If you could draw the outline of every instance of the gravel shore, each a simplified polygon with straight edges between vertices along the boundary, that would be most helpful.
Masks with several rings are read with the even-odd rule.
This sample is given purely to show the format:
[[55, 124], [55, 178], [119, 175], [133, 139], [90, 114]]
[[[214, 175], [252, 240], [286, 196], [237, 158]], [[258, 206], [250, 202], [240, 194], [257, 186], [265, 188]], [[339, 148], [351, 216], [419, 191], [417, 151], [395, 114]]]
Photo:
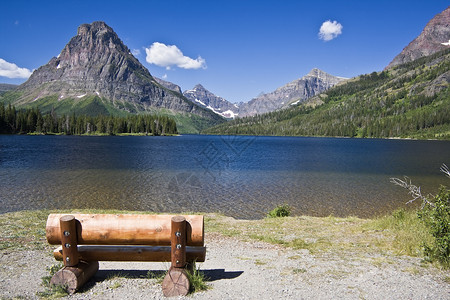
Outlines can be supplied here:
[[[421, 259], [406, 256], [357, 254], [353, 253], [332, 253], [312, 254], [306, 249], [295, 250], [260, 242], [248, 242], [214, 233], [206, 235], [207, 257], [206, 262], [197, 265], [207, 278], [208, 290], [188, 295], [186, 299], [450, 299], [450, 273], [422, 263]], [[168, 269], [169, 263], [101, 262], [99, 270], [93, 279], [79, 292], [64, 299], [163, 299], [161, 285], [154, 279], [148, 279], [147, 272], [151, 270], [160, 275]], [[6, 251], [2, 250], [0, 260], [0, 299], [39, 299], [37, 292], [46, 290], [41, 283], [41, 277], [48, 275], [46, 268], [56, 263], [49, 250]]]

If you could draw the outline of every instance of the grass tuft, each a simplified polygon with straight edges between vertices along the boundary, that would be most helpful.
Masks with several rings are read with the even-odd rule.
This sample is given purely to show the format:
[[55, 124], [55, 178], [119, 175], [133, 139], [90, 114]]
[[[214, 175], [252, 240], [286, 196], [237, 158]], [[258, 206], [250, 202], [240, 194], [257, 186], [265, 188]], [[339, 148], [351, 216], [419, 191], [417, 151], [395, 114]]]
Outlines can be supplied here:
[[45, 276], [41, 278], [42, 282], [42, 286], [43, 285], [45, 289], [41, 292], [37, 292], [36, 295], [42, 298], [49, 299], [55, 299], [63, 297], [68, 295], [67, 287], [66, 286], [56, 285], [51, 285], [50, 282], [53, 275], [57, 273], [60, 269], [64, 267], [63, 263], [58, 263], [46, 268], [49, 274], [49, 275]]
[[155, 271], [149, 270], [147, 273], [147, 274], [146, 278], [155, 280], [157, 282], [155, 283], [161, 284], [163, 282], [164, 278], [167, 273], [168, 272], [160, 271]]
[[210, 287], [205, 282], [207, 279], [205, 275], [200, 269], [196, 267], [196, 263], [194, 260], [192, 268], [192, 271], [189, 270], [186, 272], [190, 282], [190, 292], [193, 293], [208, 290]]
[[423, 252], [422, 244], [432, 242], [432, 237], [425, 225], [417, 216], [417, 211], [413, 210], [398, 209], [391, 213], [393, 214], [370, 220], [364, 227], [366, 230], [378, 232], [383, 232], [388, 238], [378, 240], [379, 246], [388, 250], [391, 250], [398, 255], [421, 256]]

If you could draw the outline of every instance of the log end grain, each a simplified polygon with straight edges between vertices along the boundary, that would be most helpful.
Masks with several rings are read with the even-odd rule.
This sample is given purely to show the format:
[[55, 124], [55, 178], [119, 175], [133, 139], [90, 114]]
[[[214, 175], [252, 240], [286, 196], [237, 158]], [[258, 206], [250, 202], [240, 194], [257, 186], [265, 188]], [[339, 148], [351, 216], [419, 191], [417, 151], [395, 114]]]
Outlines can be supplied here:
[[164, 279], [162, 283], [162, 287], [163, 293], [165, 297], [174, 297], [185, 296], [189, 293], [190, 285], [189, 279], [185, 269], [175, 268], [171, 268], [168, 272]]

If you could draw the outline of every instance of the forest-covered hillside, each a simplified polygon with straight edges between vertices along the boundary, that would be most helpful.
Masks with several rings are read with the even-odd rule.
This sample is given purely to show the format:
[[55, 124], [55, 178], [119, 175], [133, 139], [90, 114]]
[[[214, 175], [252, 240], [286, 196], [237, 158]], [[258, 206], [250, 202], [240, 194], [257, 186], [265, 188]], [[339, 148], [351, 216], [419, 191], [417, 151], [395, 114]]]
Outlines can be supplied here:
[[441, 52], [383, 71], [359, 76], [334, 87], [298, 106], [252, 117], [239, 118], [229, 122], [208, 129], [203, 133], [214, 134], [286, 135], [299, 136], [333, 136], [356, 137], [375, 137], [386, 138], [390, 137], [430, 139], [450, 139], [450, 48]]

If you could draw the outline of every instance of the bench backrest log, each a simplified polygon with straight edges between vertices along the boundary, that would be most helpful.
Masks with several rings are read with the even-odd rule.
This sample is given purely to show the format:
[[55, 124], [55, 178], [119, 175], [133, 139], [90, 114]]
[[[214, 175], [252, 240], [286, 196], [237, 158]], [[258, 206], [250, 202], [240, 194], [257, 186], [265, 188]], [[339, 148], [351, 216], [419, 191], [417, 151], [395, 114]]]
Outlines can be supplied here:
[[[72, 214], [76, 219], [77, 240], [79, 245], [138, 245], [171, 246], [171, 220], [175, 215], [122, 214]], [[202, 215], [183, 215], [186, 219], [186, 246], [204, 246], [204, 219]], [[47, 220], [46, 229], [46, 235], [48, 244], [61, 245], [61, 237], [60, 218], [66, 214], [50, 214]]]

